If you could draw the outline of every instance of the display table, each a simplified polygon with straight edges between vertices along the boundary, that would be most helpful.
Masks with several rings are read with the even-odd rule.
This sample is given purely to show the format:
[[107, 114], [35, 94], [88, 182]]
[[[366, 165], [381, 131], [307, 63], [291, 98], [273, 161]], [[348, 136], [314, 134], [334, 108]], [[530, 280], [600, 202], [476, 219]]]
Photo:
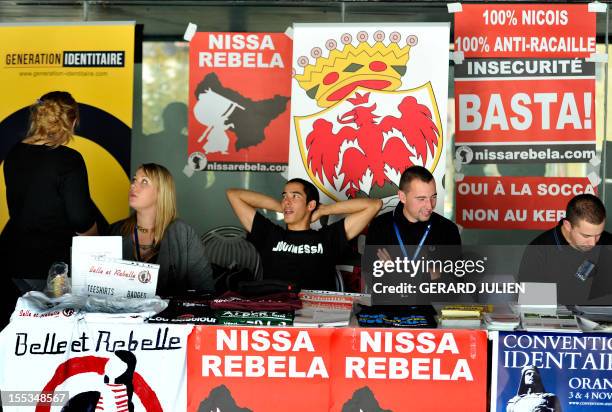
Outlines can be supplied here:
[[[486, 384], [487, 350], [486, 331], [477, 330], [404, 330], [345, 328], [285, 328], [229, 327], [128, 323], [115, 319], [111, 322], [69, 319], [20, 319], [11, 323], [0, 335], [3, 368], [0, 374], [0, 387], [5, 394], [29, 391], [52, 391], [65, 394], [73, 403], [89, 396], [94, 407], [101, 397], [104, 401], [104, 410], [114, 410], [113, 391], [127, 386], [125, 399], [138, 411], [263, 411], [356, 411], [394, 410], [444, 411], [449, 404], [455, 404], [454, 410], [486, 411]], [[26, 405], [14, 402], [4, 411], [54, 411], [62, 408], [41, 403]]]
[[[608, 411], [612, 403], [612, 334], [532, 332], [491, 332], [492, 352], [487, 350], [487, 332], [483, 330], [413, 329], [234, 327], [149, 324], [128, 318], [101, 320], [100, 315], [77, 319], [70, 316], [64, 319], [17, 319], [0, 334], [1, 361], [0, 384], [5, 402], [4, 411], [83, 411], [84, 405], [97, 410], [172, 411], [344, 411], [486, 411], [491, 393], [491, 411]], [[63, 398], [64, 408], [33, 401], [32, 394], [41, 392]], [[487, 388], [487, 360], [491, 356], [491, 387]]]

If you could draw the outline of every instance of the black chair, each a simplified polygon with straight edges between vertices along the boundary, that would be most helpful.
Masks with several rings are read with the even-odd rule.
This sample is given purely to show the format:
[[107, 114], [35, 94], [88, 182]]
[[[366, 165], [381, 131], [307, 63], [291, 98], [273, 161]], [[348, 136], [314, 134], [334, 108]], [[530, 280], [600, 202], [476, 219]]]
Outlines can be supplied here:
[[233, 226], [222, 226], [213, 229], [202, 235], [201, 239], [205, 253], [211, 263], [226, 269], [248, 269], [254, 276], [254, 280], [261, 280], [263, 276], [263, 272], [260, 257], [256, 249], [246, 238], [246, 231], [241, 228]]
[[335, 268], [335, 283], [336, 291], [340, 292], [344, 292], [345, 290], [344, 280], [341, 271], [341, 266], [343, 265], [337, 265]]

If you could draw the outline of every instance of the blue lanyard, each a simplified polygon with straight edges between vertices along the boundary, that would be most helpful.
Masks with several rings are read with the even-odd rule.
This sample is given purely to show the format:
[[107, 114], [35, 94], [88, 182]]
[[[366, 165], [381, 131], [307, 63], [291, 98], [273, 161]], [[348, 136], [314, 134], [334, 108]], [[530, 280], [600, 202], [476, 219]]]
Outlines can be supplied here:
[[[414, 255], [411, 260], [416, 260], [429, 233], [431, 228], [431, 222], [427, 226], [423, 235], [421, 238]], [[400, 247], [403, 254], [405, 258], [408, 258], [408, 254], [407, 252], [397, 224], [394, 222], [393, 224], [396, 236]]]

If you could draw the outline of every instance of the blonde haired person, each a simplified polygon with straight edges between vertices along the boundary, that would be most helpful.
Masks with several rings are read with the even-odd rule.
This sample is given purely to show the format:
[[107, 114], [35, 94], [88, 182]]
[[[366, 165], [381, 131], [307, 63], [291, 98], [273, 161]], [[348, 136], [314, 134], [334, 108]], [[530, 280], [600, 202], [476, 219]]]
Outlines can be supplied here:
[[157, 164], [150, 163], [139, 166], [132, 180], [129, 193], [129, 205], [135, 212], [128, 218], [111, 225], [110, 231], [111, 235], [121, 235], [123, 239], [123, 255], [124, 259], [160, 264], [157, 289], [157, 294], [163, 296], [172, 296], [183, 295], [190, 291], [200, 293], [213, 292], [212, 269], [206, 257], [198, 235], [192, 227], [176, 217], [176, 200], [174, 180], [166, 168]]
[[79, 119], [78, 104], [69, 92], [55, 91], [43, 95], [31, 105], [28, 133], [24, 140], [13, 147], [4, 160], [4, 171], [9, 220], [0, 237], [0, 253], [5, 278], [13, 277], [21, 290], [38, 289], [43, 287], [50, 265], [55, 261], [69, 262], [72, 237], [77, 234], [97, 234], [96, 218], [100, 217], [90, 197], [86, 167], [82, 156], [76, 151], [65, 146], [71, 139]]

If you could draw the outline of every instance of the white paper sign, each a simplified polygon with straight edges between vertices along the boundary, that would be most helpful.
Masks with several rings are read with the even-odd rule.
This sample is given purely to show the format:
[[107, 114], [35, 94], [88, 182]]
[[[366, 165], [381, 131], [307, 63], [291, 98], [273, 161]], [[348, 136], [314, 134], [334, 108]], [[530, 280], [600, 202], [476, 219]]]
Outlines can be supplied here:
[[160, 265], [147, 263], [116, 259], [99, 258], [99, 259], [89, 259], [86, 275], [86, 293], [90, 295], [135, 298], [151, 298], [155, 296], [159, 269]]
[[89, 269], [89, 265], [92, 259], [105, 258], [122, 259], [122, 236], [74, 236], [72, 243], [72, 264], [71, 268], [72, 284], [72, 290], [74, 294], [84, 295], [87, 294], [86, 290], [86, 280]]

